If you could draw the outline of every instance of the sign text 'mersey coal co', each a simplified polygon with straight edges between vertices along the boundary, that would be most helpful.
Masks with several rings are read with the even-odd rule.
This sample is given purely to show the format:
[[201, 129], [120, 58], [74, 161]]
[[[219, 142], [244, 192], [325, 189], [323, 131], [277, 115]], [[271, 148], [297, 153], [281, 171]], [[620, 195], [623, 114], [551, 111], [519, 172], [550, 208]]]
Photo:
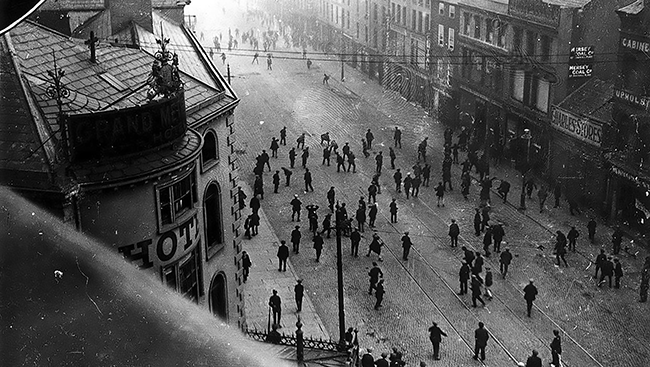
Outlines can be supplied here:
[[582, 119], [578, 118], [572, 114], [558, 108], [555, 108], [553, 112], [552, 124], [555, 128], [564, 132], [581, 140], [600, 147], [602, 140], [602, 127], [587, 119]]
[[[160, 262], [166, 262], [172, 260], [178, 254], [184, 253], [194, 244], [198, 242], [199, 232], [197, 214], [195, 214], [182, 223], [177, 227], [163, 233], [158, 238], [151, 238], [135, 243], [118, 247], [118, 252], [123, 254], [124, 258], [130, 261], [141, 261], [139, 268], [149, 268], [153, 266], [151, 258], [153, 251]], [[149, 248], [153, 245], [153, 249]]]
[[94, 158], [122, 155], [146, 150], [169, 143], [184, 135], [186, 131], [186, 117], [184, 93], [181, 91], [170, 98], [154, 101], [145, 105], [122, 109], [88, 114], [71, 115], [67, 117], [67, 121], [73, 160], [83, 160]]
[[570, 48], [569, 67], [569, 72], [568, 77], [572, 78], [591, 77], [593, 72], [593, 66], [594, 50], [593, 46], [578, 46]]

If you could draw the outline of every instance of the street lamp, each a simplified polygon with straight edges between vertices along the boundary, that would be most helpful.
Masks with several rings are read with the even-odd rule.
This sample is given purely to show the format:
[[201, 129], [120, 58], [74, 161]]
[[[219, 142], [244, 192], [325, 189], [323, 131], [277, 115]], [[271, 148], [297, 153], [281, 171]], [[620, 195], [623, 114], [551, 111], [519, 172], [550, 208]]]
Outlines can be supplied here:
[[341, 228], [343, 220], [343, 213], [337, 201], [335, 217], [336, 234], [337, 254], [337, 277], [338, 299], [339, 330], [340, 337], [339, 344], [342, 349], [345, 345], [345, 318], [344, 307], [343, 284], [342, 255], [342, 249]]
[[525, 197], [526, 175], [530, 170], [529, 165], [530, 158], [529, 156], [530, 152], [530, 148], [532, 136], [528, 128], [524, 129], [524, 133], [520, 138], [526, 140], [526, 159], [524, 165], [522, 165], [522, 184], [520, 200], [520, 205], [519, 210], [526, 210]]

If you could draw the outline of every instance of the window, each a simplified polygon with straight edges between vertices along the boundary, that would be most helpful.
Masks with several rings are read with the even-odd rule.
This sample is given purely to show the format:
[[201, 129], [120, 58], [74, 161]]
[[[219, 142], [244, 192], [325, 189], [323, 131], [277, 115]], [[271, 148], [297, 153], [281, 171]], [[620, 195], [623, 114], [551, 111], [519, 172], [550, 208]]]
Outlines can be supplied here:
[[462, 64], [461, 75], [464, 79], [469, 77], [470, 69], [470, 55], [469, 51], [465, 48], [462, 48]]
[[440, 47], [444, 47], [445, 38], [444, 29], [444, 25], [440, 24], [438, 26], [438, 43]]
[[204, 168], [208, 165], [217, 161], [218, 159], [218, 152], [217, 145], [216, 136], [213, 131], [208, 131], [204, 137], [204, 144], [202, 148], [201, 156], [202, 160], [202, 164]]
[[493, 24], [494, 20], [487, 18], [486, 21], [486, 26], [485, 41], [488, 43], [492, 43], [494, 38], [494, 36], [493, 31], [494, 33]]
[[549, 36], [543, 35], [542, 35], [540, 39], [540, 57], [542, 61], [546, 61], [550, 59], [551, 47], [551, 40]]
[[356, 38], [359, 39], [360, 33], [360, 25], [357, 21], [356, 26]]
[[454, 17], [455, 19], [455, 6], [453, 5], [449, 5], [449, 10], [448, 8], [449, 13], [449, 17], [453, 19]]
[[424, 33], [426, 33], [428, 34], [430, 30], [430, 18], [429, 14], [425, 14], [424, 19]]
[[481, 39], [481, 17], [477, 15], [475, 15], [474, 18], [474, 35], [473, 37], [477, 39]]
[[521, 28], [517, 27], [513, 27], [513, 50], [517, 50], [517, 49], [521, 48], [522, 44], [523, 31]]
[[190, 300], [198, 304], [199, 297], [201, 266], [198, 254], [198, 247], [178, 261], [163, 268], [162, 273], [164, 283], [169, 287], [177, 291]]
[[453, 51], [455, 46], [455, 38], [454, 40], [455, 34], [453, 33], [455, 33], [454, 29], [450, 27], [448, 30], [448, 48]]
[[396, 16], [394, 20], [394, 21], [398, 23], [401, 23], [401, 5], [397, 5], [397, 11]]
[[411, 29], [415, 30], [417, 26], [417, 12], [416, 10], [412, 10], [412, 18]]
[[543, 112], [548, 112], [549, 93], [550, 87], [549, 82], [531, 73], [520, 70], [515, 70], [512, 74], [512, 89], [511, 96], [516, 100], [521, 102], [525, 105]]
[[550, 87], [549, 82], [543, 79], [536, 78], [537, 84], [536, 100], [535, 107], [540, 111], [544, 112], [548, 112], [549, 91]]
[[445, 6], [443, 2], [440, 2], [439, 5], [439, 13], [440, 15], [444, 15], [445, 11]]
[[407, 11], [406, 7], [403, 7], [402, 16], [402, 24], [405, 28], [407, 25]]
[[219, 187], [216, 183], [211, 183], [206, 190], [203, 202], [204, 214], [204, 221], [205, 237], [208, 257], [212, 255], [213, 250], [221, 247], [224, 243], [221, 198], [221, 191]]
[[526, 33], [526, 51], [529, 56], [535, 55], [536, 47], [537, 35], [534, 33], [536, 32], [528, 31]]
[[193, 203], [196, 198], [196, 190], [193, 173], [191, 173], [170, 185], [163, 187], [158, 190], [158, 195], [160, 215], [160, 225], [166, 225], [174, 223], [179, 217], [193, 207]]
[[391, 15], [390, 13], [391, 20], [394, 16], [395, 18], [396, 10], [396, 5], [395, 3], [391, 3]]
[[499, 21], [497, 21], [495, 27], [496, 27], [498, 36], [497, 41], [497, 46], [502, 48], [505, 47], [506, 41], [506, 36], [507, 26], [506, 24]]
[[417, 31], [420, 33], [422, 33], [423, 29], [423, 13], [420, 11], [418, 11], [418, 24]]
[[471, 15], [468, 13], [463, 13], [463, 34], [467, 35], [468, 36], [470, 35], [471, 23]]

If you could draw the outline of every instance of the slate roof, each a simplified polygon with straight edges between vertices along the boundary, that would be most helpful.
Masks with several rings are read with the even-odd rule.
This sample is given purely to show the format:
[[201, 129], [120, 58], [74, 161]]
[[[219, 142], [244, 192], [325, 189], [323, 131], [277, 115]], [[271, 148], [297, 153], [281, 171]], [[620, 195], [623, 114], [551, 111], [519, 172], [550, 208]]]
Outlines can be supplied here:
[[[21, 83], [19, 70], [15, 67], [7, 37], [0, 37], [0, 97], [0, 184], [33, 189], [40, 188], [50, 190], [53, 185], [50, 179], [50, 162], [45, 150], [49, 147], [41, 143], [41, 139], [34, 139], [38, 134], [36, 125], [28, 100]], [[6, 171], [20, 170], [20, 175], [7, 175]]]
[[555, 5], [566, 8], [581, 8], [583, 7], [592, 1], [593, 0], [542, 0], [542, 2], [552, 5]]
[[640, 13], [644, 8], [644, 0], [638, 0], [628, 5], [617, 10], [617, 11], [622, 13], [636, 15]]
[[[63, 111], [72, 114], [90, 113], [110, 109], [119, 109], [147, 103], [145, 83], [154, 60], [153, 55], [140, 49], [100, 43], [97, 48], [97, 64], [90, 63], [88, 46], [81, 40], [70, 38], [30, 21], [24, 21], [9, 33], [15, 52], [14, 59], [24, 77], [29, 95], [33, 96], [37, 106], [34, 110], [35, 115], [43, 114], [48, 135], [41, 136], [25, 128], [32, 117], [22, 119], [22, 134], [3, 134], [3, 140], [0, 146], [2, 157], [16, 158], [17, 151], [29, 152], [53, 135], [59, 139], [59, 127], [56, 119], [58, 111], [55, 101], [45, 93], [50, 81], [47, 71], [53, 68], [53, 50], [57, 59], [57, 65], [66, 71], [62, 81], [70, 92], [70, 96], [64, 102]], [[181, 70], [181, 79], [184, 83], [188, 127], [236, 101], [234, 94], [212, 87]], [[11, 110], [25, 110], [25, 102], [17, 98], [11, 98], [12, 104], [0, 105], [0, 121], [11, 121]], [[3, 95], [20, 95], [22, 88], [8, 75], [3, 72], [3, 89]], [[0, 166], [14, 171], [17, 176], [31, 165]], [[183, 145], [197, 150], [200, 138], [194, 137]], [[92, 171], [79, 175], [92, 180], [96, 178]], [[36, 156], [30, 157], [32, 165], [37, 165]], [[4, 123], [2, 129], [10, 129]], [[21, 112], [20, 117], [29, 116]], [[2, 55], [10, 55], [3, 50]]]
[[558, 107], [576, 114], [592, 118], [600, 121], [607, 122], [611, 121], [611, 115], [613, 103], [612, 100], [614, 89], [614, 83], [593, 77], [592, 78], [566, 97], [558, 106]]

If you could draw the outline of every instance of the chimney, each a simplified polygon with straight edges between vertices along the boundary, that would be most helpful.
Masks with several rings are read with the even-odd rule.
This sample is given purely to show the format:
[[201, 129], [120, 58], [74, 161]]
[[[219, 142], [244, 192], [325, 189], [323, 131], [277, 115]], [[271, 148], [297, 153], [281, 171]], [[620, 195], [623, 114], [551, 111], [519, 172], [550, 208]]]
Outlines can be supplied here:
[[107, 0], [111, 24], [111, 34], [115, 34], [123, 30], [128, 27], [131, 21], [135, 22], [149, 32], [153, 33], [152, 7], [152, 0]]

